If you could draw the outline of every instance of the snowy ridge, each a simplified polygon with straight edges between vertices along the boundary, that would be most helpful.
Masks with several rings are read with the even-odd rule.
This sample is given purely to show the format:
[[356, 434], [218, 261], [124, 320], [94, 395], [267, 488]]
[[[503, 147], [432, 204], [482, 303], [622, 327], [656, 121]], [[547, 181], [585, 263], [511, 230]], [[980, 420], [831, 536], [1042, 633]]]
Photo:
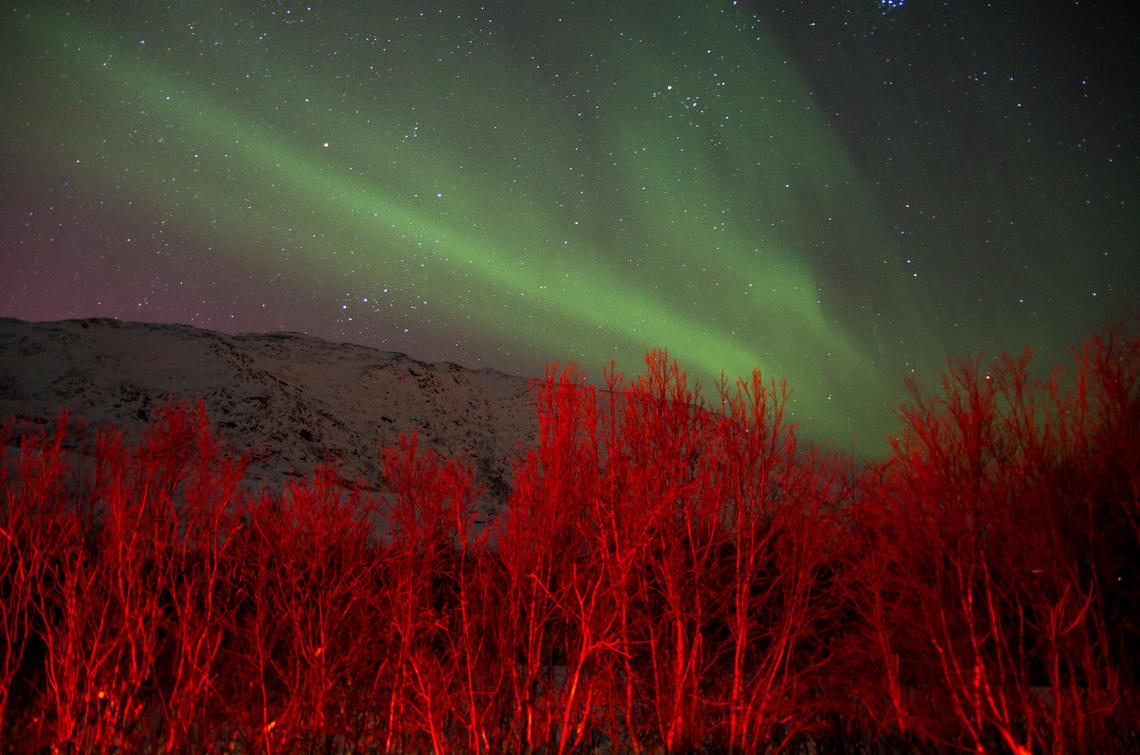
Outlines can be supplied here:
[[487, 504], [493, 506], [504, 501], [509, 484], [511, 458], [534, 439], [537, 426], [530, 403], [527, 379], [488, 370], [472, 370], [448, 363], [426, 364], [400, 354], [293, 333], [228, 335], [187, 326], [90, 319], [36, 323], [0, 317], [0, 422], [14, 416], [51, 425], [64, 407], [71, 409], [72, 426], [79, 419], [94, 427], [113, 423], [135, 439], [156, 408], [170, 399], [204, 400], [211, 420], [234, 450], [252, 449], [255, 461], [247, 477], [277, 491], [288, 477], [308, 475], [329, 452], [339, 457], [341, 475], [375, 489], [381, 479], [377, 448], [417, 430], [422, 441], [447, 454], [455, 454], [473, 464]]

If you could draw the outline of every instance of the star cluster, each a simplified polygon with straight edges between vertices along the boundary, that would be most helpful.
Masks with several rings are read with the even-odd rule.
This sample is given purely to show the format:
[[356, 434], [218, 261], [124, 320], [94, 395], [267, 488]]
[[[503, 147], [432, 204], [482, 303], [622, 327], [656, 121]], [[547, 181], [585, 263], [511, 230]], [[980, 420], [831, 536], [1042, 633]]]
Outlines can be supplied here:
[[873, 454], [881, 449], [907, 374], [929, 380], [948, 354], [1036, 345], [1051, 360], [1089, 328], [1135, 305], [1138, 233], [1134, 30], [1121, 20], [1073, 3], [1046, 3], [1036, 12], [953, 2], [738, 3], [269, 2], [215, 6], [119, 2], [6, 4], [0, 25], [4, 59], [0, 314], [38, 320], [93, 316], [193, 324], [226, 331], [286, 330], [533, 375], [548, 362], [574, 360], [597, 380], [610, 360], [635, 373], [647, 348], [664, 347], [705, 385], [758, 368], [795, 386], [794, 417], [808, 433]]

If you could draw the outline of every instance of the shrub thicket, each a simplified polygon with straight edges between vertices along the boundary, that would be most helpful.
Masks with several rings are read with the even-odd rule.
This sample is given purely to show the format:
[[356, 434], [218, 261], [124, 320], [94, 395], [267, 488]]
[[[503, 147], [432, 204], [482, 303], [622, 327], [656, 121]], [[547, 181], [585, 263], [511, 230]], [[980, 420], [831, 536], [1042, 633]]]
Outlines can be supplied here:
[[552, 369], [531, 387], [540, 435], [515, 463], [515, 487], [499, 519], [477, 526], [471, 469], [408, 438], [381, 452], [386, 486], [374, 497], [340, 479], [331, 465], [275, 494], [249, 492], [241, 483], [248, 461], [225, 448], [201, 405], [171, 404], [157, 412], [141, 442], [129, 449], [114, 430], [101, 430], [82, 454], [68, 451], [66, 413], [53, 430], [6, 424], [0, 506], [0, 741], [5, 751], [239, 752], [391, 752], [780, 751], [812, 746], [818, 751], [1110, 752], [1140, 745], [1140, 613], [1140, 338], [1130, 322], [1104, 329], [1076, 350], [1074, 371], [1034, 379], [1026, 356], [951, 361], [936, 396], [912, 388], [889, 459], [857, 470], [845, 456], [801, 444], [784, 417], [787, 387], [756, 375], [734, 386], [719, 385], [711, 409], [663, 351], [648, 354], [646, 374], [627, 384], [612, 369], [601, 392], [572, 369]]

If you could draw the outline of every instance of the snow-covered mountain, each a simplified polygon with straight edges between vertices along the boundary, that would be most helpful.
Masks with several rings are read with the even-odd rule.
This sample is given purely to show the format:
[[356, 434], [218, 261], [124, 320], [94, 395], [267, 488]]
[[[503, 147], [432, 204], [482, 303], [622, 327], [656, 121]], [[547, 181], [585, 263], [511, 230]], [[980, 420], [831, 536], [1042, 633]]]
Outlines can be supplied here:
[[377, 447], [417, 430], [421, 440], [446, 453], [458, 455], [473, 464], [487, 504], [502, 503], [509, 484], [511, 458], [533, 440], [537, 426], [530, 403], [527, 379], [488, 370], [472, 370], [448, 363], [427, 364], [399, 354], [292, 333], [228, 335], [187, 326], [134, 323], [104, 318], [36, 323], [0, 317], [0, 423], [13, 416], [52, 424], [61, 409], [70, 408], [71, 418], [97, 426], [109, 423], [125, 429], [128, 438], [136, 437], [157, 407], [170, 399], [205, 400], [209, 417], [233, 449], [255, 451], [248, 478], [277, 491], [286, 477], [308, 475], [329, 452], [339, 457], [342, 476], [374, 488], [380, 481]]

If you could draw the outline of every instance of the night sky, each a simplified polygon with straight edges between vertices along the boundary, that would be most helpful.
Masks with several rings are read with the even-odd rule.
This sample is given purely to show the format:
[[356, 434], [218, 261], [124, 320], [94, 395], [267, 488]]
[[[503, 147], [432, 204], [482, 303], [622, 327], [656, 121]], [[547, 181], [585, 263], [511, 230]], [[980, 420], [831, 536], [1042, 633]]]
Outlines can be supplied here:
[[804, 433], [868, 455], [882, 452], [908, 374], [929, 383], [953, 353], [1034, 347], [1043, 364], [1064, 359], [1067, 344], [1137, 305], [1140, 262], [1137, 29], [1107, 3], [890, 2], [361, 2], [116, 2], [1, 4], [0, 314], [34, 321], [96, 316], [194, 325], [229, 332], [289, 330], [478, 367], [539, 376], [548, 362], [573, 360], [597, 381], [611, 359], [628, 375], [639, 371], [648, 348], [666, 347], [709, 396], [722, 369], [731, 377], [758, 368], [795, 386], [793, 417]]

